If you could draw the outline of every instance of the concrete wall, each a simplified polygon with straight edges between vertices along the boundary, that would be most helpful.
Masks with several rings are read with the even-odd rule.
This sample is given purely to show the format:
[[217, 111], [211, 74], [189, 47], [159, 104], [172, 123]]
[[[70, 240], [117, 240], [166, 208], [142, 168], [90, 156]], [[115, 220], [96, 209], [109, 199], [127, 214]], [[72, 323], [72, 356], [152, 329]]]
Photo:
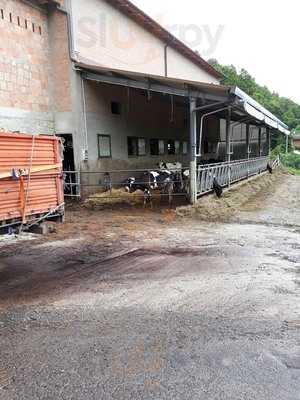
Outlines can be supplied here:
[[[179, 161], [188, 166], [189, 155], [180, 154], [176, 155], [164, 155], [154, 156], [150, 155], [150, 139], [172, 139], [184, 142], [189, 142], [189, 129], [187, 124], [188, 114], [188, 105], [181, 103], [182, 99], [175, 100], [174, 107], [174, 121], [171, 121], [171, 97], [153, 93], [150, 100], [145, 92], [131, 89], [128, 93], [128, 88], [85, 81], [85, 87], [87, 110], [88, 148], [88, 161], [81, 161], [81, 170], [86, 171], [135, 170], [157, 168], [157, 163], [162, 160], [169, 162]], [[147, 145], [147, 155], [129, 157], [127, 141], [128, 136], [145, 138]], [[98, 134], [111, 135], [111, 144], [112, 158], [99, 158], [98, 147]], [[104, 177], [100, 175], [82, 176], [84, 183], [90, 184], [97, 183]], [[121, 115], [114, 115], [111, 111], [111, 101], [121, 103]], [[128, 177], [131, 173], [126, 173], [117, 176], [115, 180], [119, 181]]]
[[[186, 122], [188, 115], [188, 106], [175, 101], [174, 106], [174, 122], [171, 121], [171, 100], [170, 96], [165, 96], [153, 93], [150, 100], [145, 92], [131, 89], [128, 93], [127, 88], [117, 86], [95, 83], [86, 81], [85, 86], [87, 109], [87, 119], [89, 154], [89, 167], [95, 169], [104, 169], [153, 167], [159, 161], [163, 158], [169, 161], [187, 161], [188, 156], [176, 155], [154, 156], [150, 156], [150, 151], [148, 146], [146, 156], [134, 157], [128, 157], [127, 144], [127, 136], [146, 138], [148, 142], [150, 139], [177, 139], [183, 141], [188, 141], [189, 137], [189, 131]], [[112, 143], [112, 159], [98, 159], [98, 151], [97, 134], [110, 135]], [[121, 103], [121, 115], [114, 115], [111, 111], [111, 103], [112, 101]]]
[[[165, 70], [164, 51], [165, 43], [159, 39], [125, 15], [103, 0], [70, 0], [72, 8], [72, 16], [75, 51], [79, 60], [87, 64], [106, 68], [160, 76], [165, 76]], [[206, 72], [201, 68], [170, 47], [168, 50], [168, 77], [218, 84], [218, 80]]]

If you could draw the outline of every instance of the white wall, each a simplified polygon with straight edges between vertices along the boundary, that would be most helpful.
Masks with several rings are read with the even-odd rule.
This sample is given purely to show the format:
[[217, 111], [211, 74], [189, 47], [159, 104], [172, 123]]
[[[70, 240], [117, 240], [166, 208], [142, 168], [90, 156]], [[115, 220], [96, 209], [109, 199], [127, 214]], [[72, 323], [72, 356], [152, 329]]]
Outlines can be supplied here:
[[[164, 48], [165, 43], [160, 40], [125, 15], [103, 0], [71, 0], [73, 29], [74, 37], [74, 46], [79, 61], [94, 66], [99, 66], [110, 69], [134, 72], [150, 75], [165, 76]], [[168, 76], [172, 78], [177, 78], [208, 83], [220, 83], [217, 79], [189, 60], [173, 49], [169, 47], [168, 54]]]
[[[169, 156], [151, 156], [149, 147], [146, 156], [134, 157], [128, 157], [127, 140], [127, 136], [146, 138], [148, 143], [150, 139], [171, 139], [185, 141], [189, 141], [189, 130], [185, 120], [188, 116], [188, 105], [180, 105], [175, 102], [174, 113], [174, 121], [171, 122], [171, 97], [158, 94], [152, 94], [150, 101], [145, 92], [134, 90], [130, 90], [128, 98], [128, 92], [126, 88], [117, 86], [102, 84], [86, 81], [85, 85], [87, 109], [87, 119], [89, 150], [89, 168], [101, 169], [109, 167], [113, 169], [132, 167], [154, 167], [158, 161], [162, 159], [173, 160], [188, 160], [188, 154], [184, 157], [179, 155]], [[98, 159], [98, 134], [111, 135], [112, 151], [112, 160]], [[121, 105], [121, 115], [114, 115], [111, 111], [111, 101], [119, 102]]]
[[[185, 121], [189, 114], [188, 105], [180, 105], [175, 103], [174, 112], [174, 122], [170, 122], [171, 112], [171, 102], [170, 97], [154, 93], [149, 101], [146, 92], [131, 89], [129, 98], [127, 88], [85, 81], [85, 85], [87, 112], [88, 144], [88, 161], [81, 162], [81, 171], [133, 170], [132, 175], [136, 175], [136, 170], [157, 168], [158, 161], [179, 161], [188, 167], [189, 154], [150, 156], [149, 139], [171, 139], [189, 142], [189, 129]], [[146, 156], [128, 157], [128, 151], [127, 140], [128, 136], [146, 138], [148, 147]], [[98, 134], [111, 136], [111, 142], [112, 158], [99, 158], [98, 149]], [[82, 174], [83, 184], [96, 185], [105, 178], [103, 174]], [[120, 116], [111, 113], [111, 101], [121, 102], [122, 111]], [[119, 183], [130, 176], [130, 172], [113, 176]], [[90, 187], [90, 192], [100, 188]]]

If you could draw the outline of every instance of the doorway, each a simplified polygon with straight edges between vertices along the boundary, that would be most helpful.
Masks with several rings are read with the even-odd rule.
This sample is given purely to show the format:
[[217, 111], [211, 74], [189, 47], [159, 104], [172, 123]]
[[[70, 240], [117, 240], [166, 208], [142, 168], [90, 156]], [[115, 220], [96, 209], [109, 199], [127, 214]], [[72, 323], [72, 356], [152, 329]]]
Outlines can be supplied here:
[[64, 182], [64, 193], [66, 197], [76, 197], [78, 194], [78, 190], [77, 173], [75, 170], [74, 147], [73, 146], [73, 134], [60, 134], [56, 136], [61, 138], [62, 143], [63, 147], [63, 160]]

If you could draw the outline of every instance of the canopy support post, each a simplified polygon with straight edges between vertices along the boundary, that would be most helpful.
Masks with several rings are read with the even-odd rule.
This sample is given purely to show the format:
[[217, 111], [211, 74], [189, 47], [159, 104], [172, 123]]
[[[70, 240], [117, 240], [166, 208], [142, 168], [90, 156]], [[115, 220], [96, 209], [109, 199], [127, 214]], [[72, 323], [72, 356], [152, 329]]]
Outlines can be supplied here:
[[250, 167], [249, 163], [251, 151], [250, 140], [250, 125], [251, 124], [247, 123], [246, 128], [246, 153], [248, 164], [248, 173], [247, 171], [248, 178], [249, 180], [250, 172]]
[[258, 142], [259, 147], [259, 151], [258, 154], [259, 152], [259, 157], [263, 156], [262, 155], [262, 129], [260, 126], [259, 131], [259, 136], [258, 140], [259, 138], [259, 144]]
[[197, 200], [197, 114], [196, 112], [197, 102], [196, 98], [190, 98], [190, 201], [192, 205], [196, 204]]
[[271, 157], [271, 132], [270, 128], [267, 128], [268, 145], [268, 156]]
[[[231, 160], [231, 118], [232, 110], [230, 106], [228, 109], [226, 121], [226, 161], [230, 164]], [[231, 180], [231, 169], [230, 165], [228, 167], [228, 185], [230, 188]]]

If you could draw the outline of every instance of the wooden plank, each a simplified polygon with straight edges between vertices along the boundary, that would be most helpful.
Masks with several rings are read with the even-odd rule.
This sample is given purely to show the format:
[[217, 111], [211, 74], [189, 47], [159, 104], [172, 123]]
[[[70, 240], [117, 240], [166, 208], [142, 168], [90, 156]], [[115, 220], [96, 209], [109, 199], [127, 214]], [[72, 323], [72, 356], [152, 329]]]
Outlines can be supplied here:
[[[31, 171], [27, 170], [25, 170], [24, 175], [21, 176], [26, 176], [30, 173], [32, 174], [40, 172], [47, 171], [59, 168], [61, 167], [61, 164], [52, 164], [54, 165], [39, 166], [33, 167], [32, 166]], [[12, 176], [12, 171], [6, 171], [1, 173], [0, 174], [0, 179], [4, 179], [11, 178]]]

